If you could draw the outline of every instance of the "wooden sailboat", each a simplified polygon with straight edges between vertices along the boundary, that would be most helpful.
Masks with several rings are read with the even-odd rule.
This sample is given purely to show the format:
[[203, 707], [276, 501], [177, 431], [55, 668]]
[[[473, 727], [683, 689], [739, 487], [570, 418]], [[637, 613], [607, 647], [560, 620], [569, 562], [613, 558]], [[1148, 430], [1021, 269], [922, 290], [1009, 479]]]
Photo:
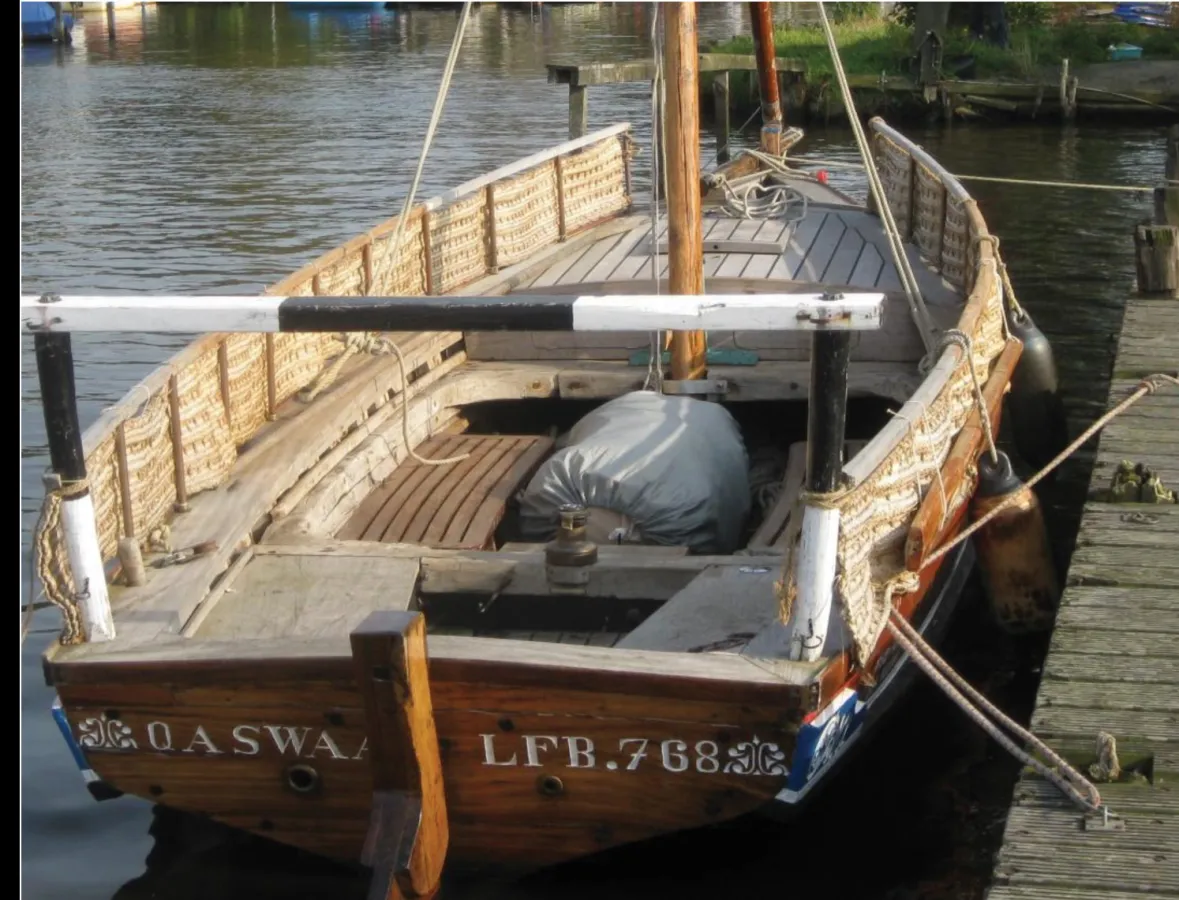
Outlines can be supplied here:
[[[970, 367], [994, 425], [1021, 348], [1007, 333], [995, 248], [974, 201], [946, 169], [879, 119], [870, 124], [875, 159], [927, 319], [913, 315], [880, 215], [769, 154], [746, 155], [703, 182], [699, 179], [693, 3], [666, 4], [668, 214], [652, 233], [650, 216], [633, 214], [629, 126], [611, 127], [504, 167], [414, 208], [397, 248], [390, 219], [252, 298], [23, 298], [22, 327], [34, 330], [55, 474], [39, 550], [47, 592], [66, 612], [66, 630], [45, 656], [45, 673], [61, 701], [55, 712], [95, 795], [133, 794], [321, 854], [374, 865], [381, 890], [428, 896], [446, 861], [529, 868], [808, 799], [896, 697], [907, 671], [883, 623], [892, 605], [933, 641], [950, 615], [971, 560], [967, 544], [920, 568], [961, 527], [984, 437]], [[194, 331], [216, 329], [177, 354], [80, 437], [74, 406], [70, 330]], [[597, 473], [624, 494], [628, 478], [650, 478], [651, 516], [589, 498], [543, 507], [555, 482], [577, 492], [578, 422], [622, 400], [642, 406], [623, 475]], [[751, 491], [750, 474], [711, 484], [705, 460], [730, 429], [746, 464], [768, 458], [771, 490]], [[799, 136], [785, 132], [769, 104], [763, 146], [782, 151]], [[705, 490], [689, 509], [665, 483], [679, 472]], [[928, 349], [929, 326], [968, 338]], [[737, 529], [719, 524], [721, 501], [740, 511]], [[689, 520], [703, 523], [677, 541], [665, 537]]]

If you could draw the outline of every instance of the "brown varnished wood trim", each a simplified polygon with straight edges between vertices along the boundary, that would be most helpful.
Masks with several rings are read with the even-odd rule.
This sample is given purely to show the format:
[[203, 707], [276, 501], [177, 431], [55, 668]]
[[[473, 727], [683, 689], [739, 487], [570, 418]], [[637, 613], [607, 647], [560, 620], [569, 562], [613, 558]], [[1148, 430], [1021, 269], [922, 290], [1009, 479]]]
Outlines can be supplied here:
[[[984, 435], [978, 410], [974, 409], [969, 415], [963, 428], [958, 434], [942, 467], [940, 481], [930, 486], [909, 528], [905, 554], [906, 568], [916, 571], [931, 552], [949, 538], [947, 532], [952, 525], [946, 518], [945, 500], [956, 495], [969, 476], [969, 471], [983, 451]], [[983, 388], [983, 395], [988, 411], [992, 432], [997, 435], [1001, 419], [1002, 402], [1022, 352], [1022, 344], [1017, 338], [1009, 338]]]

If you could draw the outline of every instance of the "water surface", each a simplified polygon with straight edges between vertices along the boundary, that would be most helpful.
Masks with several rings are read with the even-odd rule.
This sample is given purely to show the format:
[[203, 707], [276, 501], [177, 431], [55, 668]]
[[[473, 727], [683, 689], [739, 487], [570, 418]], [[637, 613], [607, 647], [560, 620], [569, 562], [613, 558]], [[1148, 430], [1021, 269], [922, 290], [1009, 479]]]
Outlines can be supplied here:
[[[225, 293], [256, 291], [396, 211], [409, 184], [456, 21], [454, 10], [335, 14], [296, 12], [282, 4], [165, 4], [119, 11], [113, 44], [100, 14], [80, 20], [72, 48], [32, 47], [22, 50], [21, 292]], [[705, 896], [775, 886], [804, 859], [818, 889], [836, 871], [847, 897], [971, 896], [984, 872], [1014, 769], [931, 689], [922, 688], [806, 824], [789, 829], [758, 821], [625, 851], [516, 884], [456, 883], [450, 893], [542, 897], [600, 894]], [[38, 613], [21, 654], [23, 884], [27, 897], [363, 897], [364, 879], [257, 840], [232, 844], [173, 816], [154, 822], [150, 804], [135, 799], [92, 802], [48, 713], [53, 693], [41, 683], [39, 656], [58, 626], [52, 610]], [[650, 23], [643, 5], [562, 6], [531, 13], [484, 5], [475, 13], [420, 191], [426, 196], [567, 138], [566, 88], [547, 84], [544, 62], [627, 60], [646, 54]], [[1148, 212], [1144, 198], [1133, 195], [976, 184], [971, 187], [1002, 246], [1020, 297], [1055, 343], [1073, 414], [1087, 421], [1102, 401], [1122, 302], [1133, 284], [1131, 225]], [[1162, 131], [1035, 126], [1003, 129], [958, 125], [946, 130], [906, 129], [954, 171], [1013, 177], [1141, 184], [1159, 180], [1162, 170]], [[80, 412], [86, 425], [188, 339], [177, 336], [75, 336]], [[1026, 713], [1034, 684], [1023, 657], [968, 608], [954, 659], [1007, 705]], [[41, 498], [40, 475], [47, 462], [30, 347], [21, 339], [22, 572]], [[645, 150], [650, 144], [650, 96], [645, 84], [590, 89], [590, 128], [629, 120]], [[1087, 475], [1083, 463], [1067, 471], [1054, 498], [1053, 535], [1067, 553]], [[723, 38], [743, 29], [744, 4], [702, 4], [702, 36]], [[855, 160], [850, 132], [814, 130], [805, 148], [816, 157]], [[833, 183], [863, 197], [853, 173], [832, 171]], [[636, 188], [646, 191], [647, 152], [636, 166]], [[847, 866], [847, 837], [863, 864]], [[711, 136], [700, 140], [706, 163], [715, 151]], [[807, 875], [790, 874], [790, 886], [806, 889]]]

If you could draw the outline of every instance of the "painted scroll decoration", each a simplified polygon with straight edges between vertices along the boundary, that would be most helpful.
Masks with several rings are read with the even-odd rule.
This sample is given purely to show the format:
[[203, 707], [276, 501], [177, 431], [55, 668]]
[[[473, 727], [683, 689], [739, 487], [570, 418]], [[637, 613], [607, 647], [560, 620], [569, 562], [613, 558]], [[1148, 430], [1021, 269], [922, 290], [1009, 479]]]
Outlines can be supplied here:
[[844, 688], [826, 707], [800, 728], [789, 779], [784, 790], [779, 794], [778, 799], [787, 802], [797, 802], [808, 785], [816, 781], [825, 769], [842, 753], [862, 724], [866, 705], [853, 688]]

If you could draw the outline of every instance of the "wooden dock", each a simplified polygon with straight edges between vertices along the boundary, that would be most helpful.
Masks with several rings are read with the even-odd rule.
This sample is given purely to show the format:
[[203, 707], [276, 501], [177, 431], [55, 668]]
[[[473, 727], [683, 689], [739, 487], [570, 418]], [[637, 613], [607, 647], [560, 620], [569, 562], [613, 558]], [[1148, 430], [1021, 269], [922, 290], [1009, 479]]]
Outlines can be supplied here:
[[[1097, 758], [1097, 732], [1112, 734], [1123, 775], [1114, 782], [1097, 784], [1106, 805], [1122, 821], [1109, 830], [1086, 818], [1041, 777], [1025, 772], [1017, 782], [988, 900], [1130, 900], [1146, 896], [1179, 896], [1179, 504], [1108, 501], [1111, 478], [1123, 460], [1140, 463], [1157, 473], [1164, 487], [1179, 487], [1179, 391], [1167, 385], [1113, 421], [1101, 434], [1096, 466], [1031, 723], [1034, 732], [1087, 774]], [[1128, 301], [1113, 373], [1109, 405], [1126, 398], [1147, 374], [1179, 370], [1179, 298], [1138, 296]]]

